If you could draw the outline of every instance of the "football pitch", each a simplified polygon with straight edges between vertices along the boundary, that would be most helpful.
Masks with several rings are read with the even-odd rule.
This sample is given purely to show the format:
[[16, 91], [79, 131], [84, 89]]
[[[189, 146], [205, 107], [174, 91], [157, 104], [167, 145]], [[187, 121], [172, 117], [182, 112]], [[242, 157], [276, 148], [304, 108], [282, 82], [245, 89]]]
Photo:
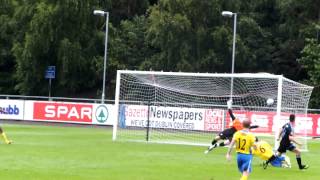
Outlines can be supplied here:
[[[225, 158], [226, 148], [218, 148], [206, 155], [203, 152], [207, 147], [132, 142], [112, 141], [112, 128], [72, 127], [45, 125], [1, 124], [9, 138], [15, 142], [11, 145], [6, 145], [1, 142], [0, 147], [0, 179], [25, 180], [93, 180], [97, 179], [108, 180], [221, 180], [236, 180], [240, 179], [240, 174], [237, 169], [236, 164], [236, 153], [233, 151], [231, 162], [227, 162]], [[290, 180], [294, 179], [305, 180], [318, 180], [320, 177], [320, 159], [319, 154], [320, 144], [320, 140], [309, 140], [309, 152], [302, 154], [302, 161], [310, 165], [310, 169], [302, 171], [298, 170], [294, 154], [288, 153], [293, 167], [289, 169], [274, 168], [269, 166], [266, 170], [262, 169], [260, 159], [254, 158], [253, 164], [253, 171], [249, 178], [251, 180]]]

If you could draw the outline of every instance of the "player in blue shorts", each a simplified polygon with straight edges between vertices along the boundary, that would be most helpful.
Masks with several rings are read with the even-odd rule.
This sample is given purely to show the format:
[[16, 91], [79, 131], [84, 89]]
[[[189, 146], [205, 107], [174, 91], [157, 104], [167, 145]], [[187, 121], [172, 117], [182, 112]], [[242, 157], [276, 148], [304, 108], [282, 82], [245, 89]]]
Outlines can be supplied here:
[[239, 171], [243, 174], [240, 180], [247, 180], [249, 175], [251, 171], [251, 167], [252, 157], [251, 148], [255, 146], [255, 137], [249, 130], [250, 125], [250, 121], [245, 120], [244, 122], [243, 120], [243, 128], [245, 129], [236, 132], [233, 137], [227, 152], [226, 156], [227, 160], [230, 160], [230, 154], [234, 144], [236, 144], [237, 160], [238, 167]]

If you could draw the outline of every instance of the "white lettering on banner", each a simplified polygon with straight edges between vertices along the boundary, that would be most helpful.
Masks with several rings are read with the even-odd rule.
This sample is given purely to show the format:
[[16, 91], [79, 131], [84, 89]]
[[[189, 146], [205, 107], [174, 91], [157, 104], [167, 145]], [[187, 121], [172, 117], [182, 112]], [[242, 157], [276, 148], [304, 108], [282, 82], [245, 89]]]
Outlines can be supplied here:
[[251, 119], [252, 124], [257, 125], [260, 127], [267, 128], [268, 128], [269, 125], [268, 124], [269, 122], [268, 115], [264, 115], [252, 114]]
[[125, 114], [127, 119], [138, 118], [145, 118], [146, 120], [148, 111], [148, 106], [131, 105], [127, 105], [129, 106], [126, 106], [126, 109]]
[[205, 110], [204, 125], [204, 130], [207, 131], [222, 131], [223, 129], [224, 114], [224, 110], [218, 109], [207, 109]]
[[303, 133], [301, 134], [308, 133], [312, 133], [313, 122], [312, 121], [312, 117], [296, 117], [295, 128], [295, 133]]
[[48, 105], [46, 106], [45, 107], [45, 117], [49, 118], [53, 118], [55, 117], [59, 118], [65, 115], [67, 115], [68, 118], [73, 118], [73, 117], [78, 119], [80, 118], [82, 119], [86, 117], [90, 119], [91, 119], [91, 108], [87, 107], [84, 107], [80, 109], [80, 115], [76, 107], [71, 107], [70, 111], [67, 106], [58, 106], [56, 109], [56, 106], [52, 105]]
[[45, 117], [50, 118], [56, 117], [55, 116], [55, 109], [54, 111], [55, 107], [56, 106], [48, 105], [45, 107], [45, 113], [46, 111]]
[[[203, 118], [205, 109], [193, 108], [167, 107], [157, 106], [150, 106], [149, 127], [156, 128], [164, 128], [179, 129], [202, 130], [204, 129], [204, 125]], [[127, 105], [125, 113], [126, 125], [128, 126], [147, 127], [148, 119], [148, 106], [131, 105]]]
[[243, 113], [234, 113], [234, 116], [238, 118], [241, 122], [247, 120], [249, 120], [249, 118], [247, 114]]
[[[79, 118], [79, 115], [75, 107], [72, 107], [68, 115], [68, 118], [73, 117]], [[83, 110], [82, 108], [81, 111]]]
[[[67, 114], [68, 110], [68, 108], [64, 106], [58, 106], [57, 111], [57, 116], [58, 118], [62, 116], [60, 115], [64, 115]], [[70, 117], [68, 113], [68, 119]], [[77, 118], [79, 118], [78, 116]]]
[[288, 119], [289, 119], [289, 115], [287, 116], [280, 116], [280, 119], [277, 118], [277, 115], [273, 116], [272, 131], [277, 132], [279, 128], [281, 128], [285, 123], [289, 122]]
[[91, 117], [92, 111], [91, 113], [91, 108], [85, 107], [81, 109], [81, 118], [83, 118], [85, 116], [89, 118]]
[[131, 126], [146, 127], [147, 127], [147, 126], [144, 120], [131, 120], [130, 122], [130, 126]]

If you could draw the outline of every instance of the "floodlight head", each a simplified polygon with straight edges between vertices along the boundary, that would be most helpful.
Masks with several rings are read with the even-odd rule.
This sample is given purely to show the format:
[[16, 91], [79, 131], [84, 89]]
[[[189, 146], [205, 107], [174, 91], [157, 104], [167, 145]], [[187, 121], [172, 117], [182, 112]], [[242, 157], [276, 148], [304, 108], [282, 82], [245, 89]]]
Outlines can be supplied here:
[[232, 17], [234, 13], [230, 11], [223, 11], [222, 14], [222, 16], [228, 17]]
[[96, 15], [103, 16], [107, 13], [105, 11], [99, 10], [94, 10], [93, 14]]

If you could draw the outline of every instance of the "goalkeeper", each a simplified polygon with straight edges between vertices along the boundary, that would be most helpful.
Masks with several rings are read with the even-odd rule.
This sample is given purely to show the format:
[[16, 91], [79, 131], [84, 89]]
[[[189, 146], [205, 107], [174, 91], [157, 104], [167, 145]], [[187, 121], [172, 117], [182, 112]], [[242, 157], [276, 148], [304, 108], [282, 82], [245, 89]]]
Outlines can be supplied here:
[[[228, 112], [232, 120], [232, 124], [231, 127], [226, 129], [221, 132], [213, 139], [211, 144], [205, 152], [205, 154], [209, 153], [211, 150], [217, 147], [222, 147], [230, 144], [230, 143], [235, 132], [236, 132], [243, 129], [243, 125], [241, 121], [233, 115], [232, 109], [232, 100], [228, 100], [227, 102]], [[249, 129], [258, 128], [257, 124], [253, 126], [250, 126]], [[217, 142], [221, 140], [225, 140], [222, 142], [219, 143]]]
[[269, 162], [272, 166], [276, 167], [291, 168], [291, 166], [290, 159], [286, 156], [275, 156], [271, 147], [270, 144], [265, 141], [259, 141], [258, 138], [256, 138], [256, 142], [254, 148], [252, 148], [252, 154], [260, 158], [260, 159], [264, 160], [263, 164], [263, 168], [266, 169]]

